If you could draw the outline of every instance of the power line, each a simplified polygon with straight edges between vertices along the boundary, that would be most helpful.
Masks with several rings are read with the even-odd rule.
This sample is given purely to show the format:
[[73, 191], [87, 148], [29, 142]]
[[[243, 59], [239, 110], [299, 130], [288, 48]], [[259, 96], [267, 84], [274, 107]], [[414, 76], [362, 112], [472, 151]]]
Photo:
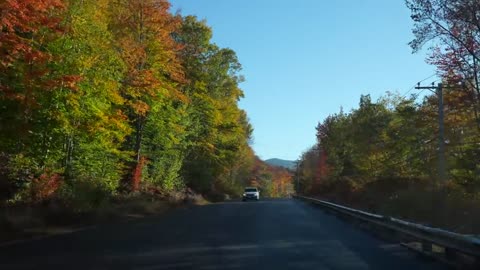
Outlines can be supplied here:
[[416, 97], [421, 96], [419, 95], [427, 89], [424, 89], [422, 90], [417, 93], [416, 92]]
[[[422, 80], [418, 82], [414, 85], [407, 91], [402, 95], [402, 97], [406, 97], [407, 94], [411, 92], [411, 91], [415, 89], [415, 88], [418, 84], [423, 82], [437, 75], [435, 72], [434, 74], [433, 74]], [[434, 81], [435, 82], [438, 80]]]

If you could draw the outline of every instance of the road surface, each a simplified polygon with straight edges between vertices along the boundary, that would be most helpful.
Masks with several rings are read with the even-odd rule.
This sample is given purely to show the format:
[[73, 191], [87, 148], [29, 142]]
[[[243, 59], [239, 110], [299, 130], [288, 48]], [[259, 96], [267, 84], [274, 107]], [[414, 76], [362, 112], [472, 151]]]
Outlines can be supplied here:
[[448, 268], [437, 263], [414, 254], [398, 245], [381, 241], [345, 222], [325, 213], [320, 209], [297, 200], [267, 200], [256, 202], [229, 202], [175, 210], [161, 217], [154, 217], [128, 223], [101, 226], [91, 229], [0, 248], [0, 270], [13, 269], [99, 269], [139, 269], [143, 270], [204, 269], [307, 269], [324, 270], [363, 269], [400, 270], [431, 269], [440, 270]]

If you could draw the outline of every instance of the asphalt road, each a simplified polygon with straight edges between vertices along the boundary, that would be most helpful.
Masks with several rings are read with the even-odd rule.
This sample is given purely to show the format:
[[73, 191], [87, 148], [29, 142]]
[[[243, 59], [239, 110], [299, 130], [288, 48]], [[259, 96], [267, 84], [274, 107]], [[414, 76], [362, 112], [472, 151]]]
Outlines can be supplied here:
[[361, 269], [401, 270], [430, 269], [440, 270], [448, 268], [444, 266], [415, 254], [398, 245], [381, 241], [345, 222], [325, 213], [320, 209], [305, 203], [293, 200], [267, 200], [256, 202], [230, 202], [175, 210], [164, 216], [144, 219], [140, 221], [99, 227], [74, 233], [0, 248], [0, 270], [13, 269], [140, 269], [144, 270], [191, 269], [305, 269], [326, 270]]

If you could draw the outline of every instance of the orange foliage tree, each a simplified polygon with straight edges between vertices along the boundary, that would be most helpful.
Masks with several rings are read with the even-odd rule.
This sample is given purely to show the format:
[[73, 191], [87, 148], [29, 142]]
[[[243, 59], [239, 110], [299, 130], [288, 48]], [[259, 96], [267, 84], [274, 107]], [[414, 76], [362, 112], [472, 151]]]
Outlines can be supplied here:
[[126, 150], [133, 151], [133, 162], [128, 166], [129, 170], [125, 177], [125, 183], [132, 188], [138, 185], [141, 167], [145, 162], [141, 162], [142, 158], [142, 145], [145, 133], [145, 129], [153, 104], [164, 102], [166, 96], [184, 102], [185, 98], [174, 86], [184, 80], [180, 62], [177, 58], [176, 53], [179, 49], [179, 45], [172, 39], [172, 33], [176, 31], [180, 22], [178, 18], [169, 13], [170, 2], [163, 0], [148, 0], [144, 1], [128, 0], [120, 0], [112, 2], [112, 7], [115, 11], [115, 19], [112, 24], [112, 29], [118, 42], [118, 46], [128, 71], [123, 82], [122, 93], [125, 100], [125, 110], [134, 130], [133, 135], [127, 139]]

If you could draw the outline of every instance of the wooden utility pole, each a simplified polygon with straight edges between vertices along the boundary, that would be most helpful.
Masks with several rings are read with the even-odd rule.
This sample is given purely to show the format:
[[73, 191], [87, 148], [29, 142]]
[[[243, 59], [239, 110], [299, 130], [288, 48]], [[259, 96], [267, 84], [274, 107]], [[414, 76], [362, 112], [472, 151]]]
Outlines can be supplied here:
[[433, 82], [431, 86], [420, 86], [420, 82], [416, 88], [417, 89], [426, 89], [431, 91], [435, 90], [438, 98], [438, 124], [439, 128], [438, 143], [438, 177], [440, 182], [443, 183], [446, 181], [446, 167], [445, 146], [445, 139], [444, 118], [444, 114], [443, 91], [443, 86], [441, 82], [436, 87]]

